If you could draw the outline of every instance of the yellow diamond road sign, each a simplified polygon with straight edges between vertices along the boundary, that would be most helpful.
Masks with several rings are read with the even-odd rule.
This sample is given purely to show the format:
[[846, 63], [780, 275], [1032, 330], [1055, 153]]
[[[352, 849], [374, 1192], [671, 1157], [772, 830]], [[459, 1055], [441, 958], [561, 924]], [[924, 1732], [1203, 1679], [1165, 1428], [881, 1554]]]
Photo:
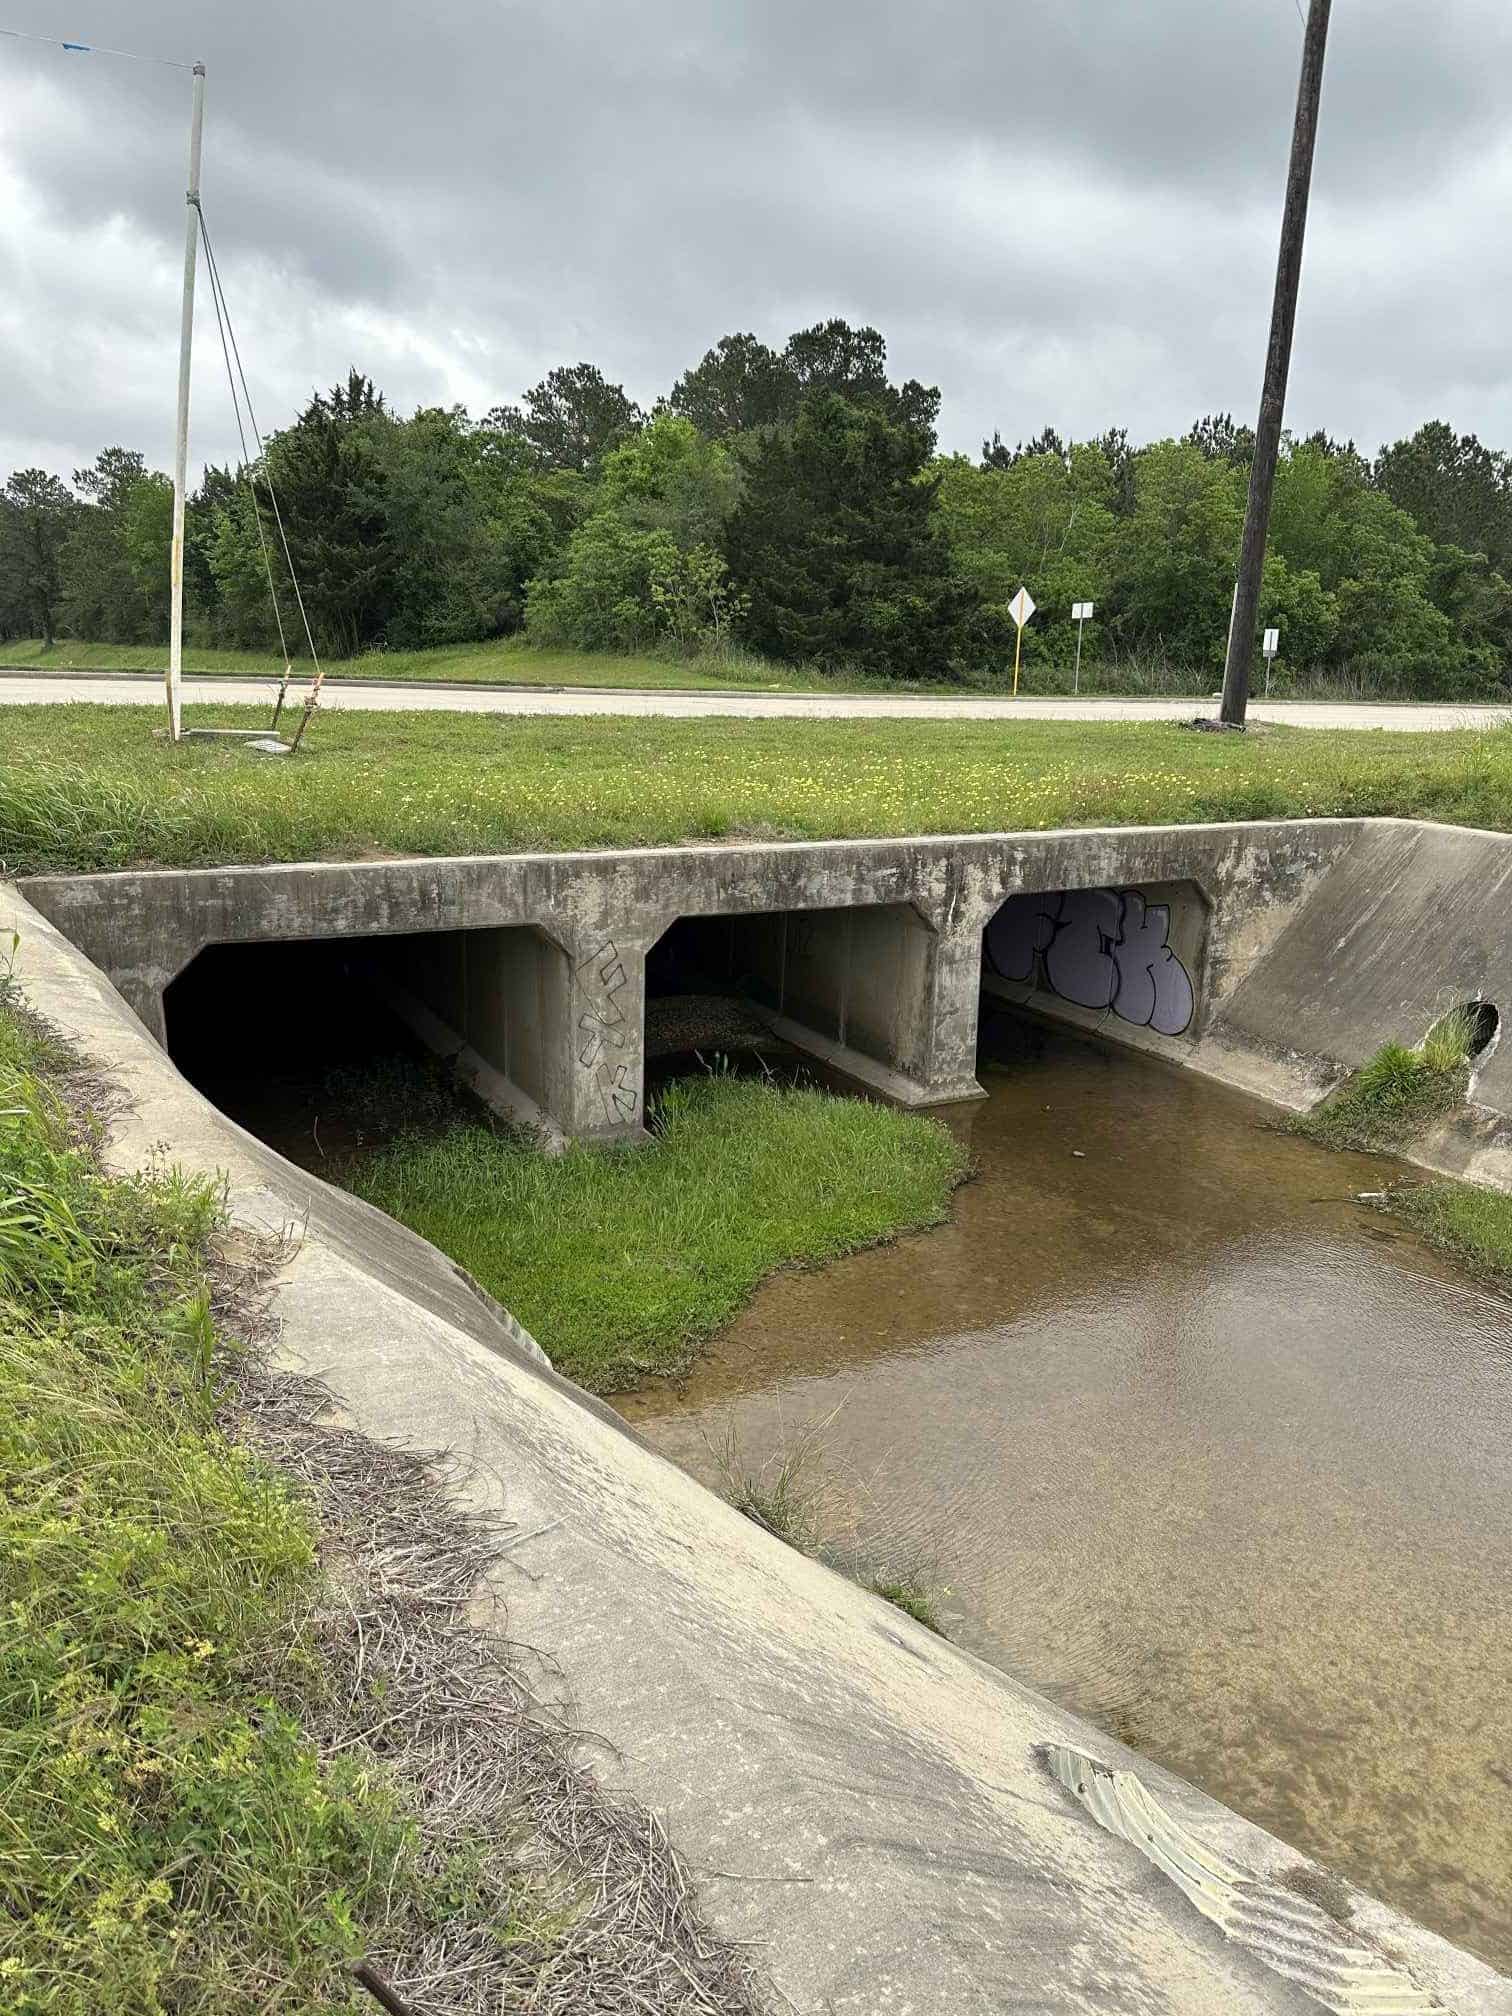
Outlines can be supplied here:
[[1027, 588], [1022, 586], [1009, 606], [1009, 612], [1020, 630], [1024, 627], [1035, 612], [1036, 605]]

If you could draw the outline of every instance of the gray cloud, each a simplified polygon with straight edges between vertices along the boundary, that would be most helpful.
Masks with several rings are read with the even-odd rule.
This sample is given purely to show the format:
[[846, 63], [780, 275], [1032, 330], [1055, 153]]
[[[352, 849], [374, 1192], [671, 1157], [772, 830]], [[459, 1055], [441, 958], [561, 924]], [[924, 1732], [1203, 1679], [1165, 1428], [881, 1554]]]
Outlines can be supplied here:
[[[554, 363], [588, 357], [649, 401], [723, 332], [751, 326], [771, 340], [831, 312], [882, 327], [897, 370], [942, 385], [945, 445], [973, 450], [983, 434], [1128, 425], [1138, 437], [1184, 427], [1202, 410], [1255, 405], [1301, 32], [1295, 0], [1039, 0], [1037, 5], [928, 0], [453, 0], [443, 9], [265, 0], [256, 8], [143, 0], [66, 29], [209, 64], [205, 200], [265, 424], [274, 425], [356, 361], [398, 404], [509, 399]], [[1378, 0], [1336, 14], [1289, 417], [1375, 444], [1436, 413], [1512, 445], [1512, 393], [1503, 338], [1512, 272], [1500, 224], [1512, 192], [1512, 154], [1497, 96], [1512, 61], [1512, 15], [1499, 0], [1461, 0], [1452, 11]], [[167, 461], [173, 394], [188, 79], [171, 72], [0, 41], [0, 469], [31, 459], [66, 470], [115, 440]], [[226, 459], [235, 441], [205, 301], [194, 399], [197, 453]], [[56, 34], [53, 4], [7, 0], [6, 24]]]

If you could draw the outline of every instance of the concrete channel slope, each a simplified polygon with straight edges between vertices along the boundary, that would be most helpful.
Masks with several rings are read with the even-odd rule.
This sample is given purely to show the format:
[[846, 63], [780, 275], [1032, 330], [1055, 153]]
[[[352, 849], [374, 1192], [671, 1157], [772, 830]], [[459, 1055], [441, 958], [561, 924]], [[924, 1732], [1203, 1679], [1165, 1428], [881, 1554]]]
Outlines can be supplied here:
[[1512, 1984], [1377, 1902], [1355, 1895], [1344, 1925], [1307, 1902], [1304, 1858], [1185, 1784], [757, 1529], [643, 1444], [611, 1411], [549, 1371], [529, 1339], [431, 1246], [261, 1146], [193, 1091], [104, 975], [18, 890], [0, 887], [0, 934], [20, 933], [16, 972], [24, 997], [120, 1086], [127, 1101], [108, 1148], [115, 1166], [140, 1167], [162, 1141], [187, 1168], [226, 1171], [234, 1218], [253, 1227], [307, 1226], [276, 1291], [283, 1362], [327, 1380], [352, 1425], [369, 1436], [455, 1452], [463, 1501], [511, 1523], [519, 1537], [486, 1593], [487, 1615], [517, 1643], [540, 1649], [540, 1693], [578, 1729], [602, 1779], [658, 1811], [698, 1874], [706, 1910], [720, 1931], [757, 1943], [778, 2007], [834, 2016], [971, 2016], [1000, 2011], [1236, 2016], [1332, 2009], [1512, 2016]]

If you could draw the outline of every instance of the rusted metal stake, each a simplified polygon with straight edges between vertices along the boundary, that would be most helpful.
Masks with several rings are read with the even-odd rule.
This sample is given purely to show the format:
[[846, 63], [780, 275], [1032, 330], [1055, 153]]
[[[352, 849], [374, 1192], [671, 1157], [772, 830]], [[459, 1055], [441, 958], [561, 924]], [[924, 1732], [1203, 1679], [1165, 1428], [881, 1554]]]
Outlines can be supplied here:
[[302, 717], [291, 746], [291, 753], [297, 752], [306, 729], [318, 704], [313, 692], [306, 699]]
[[364, 1961], [355, 1965], [352, 1971], [354, 1978], [360, 1985], [364, 1986], [389, 2016], [419, 2016], [417, 2012], [392, 1989], [368, 1962]]

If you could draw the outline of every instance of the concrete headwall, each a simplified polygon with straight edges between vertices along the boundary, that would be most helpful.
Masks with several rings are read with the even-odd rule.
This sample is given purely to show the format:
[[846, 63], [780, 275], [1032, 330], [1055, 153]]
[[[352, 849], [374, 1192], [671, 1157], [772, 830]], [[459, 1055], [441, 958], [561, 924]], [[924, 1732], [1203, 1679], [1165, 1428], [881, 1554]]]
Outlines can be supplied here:
[[1299, 903], [1360, 836], [1359, 822], [1320, 821], [829, 843], [768, 845], [33, 878], [27, 897], [108, 973], [151, 1030], [163, 1036], [163, 992], [204, 947], [294, 940], [437, 936], [435, 963], [410, 954], [411, 986], [499, 1071], [521, 1085], [566, 1132], [591, 1137], [636, 1133], [642, 1123], [645, 955], [682, 919], [732, 919], [731, 956], [788, 1037], [908, 1105], [941, 1104], [974, 1096], [984, 928], [1022, 892], [1108, 891], [1182, 894], [1174, 911], [1199, 1007], [1191, 1027], [1172, 1039], [1146, 1029], [1147, 1040], [1191, 1047], [1212, 1013]]
[[[1388, 820], [1326, 820], [807, 844], [764, 845], [33, 878], [26, 895], [105, 971], [160, 1039], [164, 991], [204, 947], [300, 940], [404, 938], [403, 982], [500, 1080], [508, 1081], [566, 1134], [633, 1137], [643, 1123], [646, 954], [684, 919], [724, 920], [724, 958], [785, 1036], [901, 1103], [923, 1106], [973, 1097], [981, 990], [1141, 1046], [1295, 1108], [1312, 1102], [1390, 1037], [1416, 1043], [1445, 1007], [1483, 998], [1512, 1013], [1512, 932], [1503, 915], [1512, 875], [1512, 836]], [[1512, 1185], [1512, 1047], [1497, 1045], [1478, 1072], [1474, 1108], [1421, 1150], [1432, 1166]]]
[[[542, 1695], [560, 1705], [605, 1780], [656, 1809], [701, 1878], [705, 1908], [721, 1932], [752, 1941], [785, 2006], [808, 2016], [975, 2016], [1000, 2009], [1158, 2016], [1306, 2016], [1318, 2002], [1203, 1916], [1127, 1837], [1104, 1831], [1046, 1764], [1063, 1749], [1116, 1767], [1124, 1800], [1156, 1798], [1195, 1864], [1295, 1884], [1312, 1865], [1269, 1835], [760, 1530], [647, 1447], [611, 1412], [550, 1372], [510, 1320], [431, 1246], [258, 1144], [196, 1094], [103, 974], [21, 895], [0, 886], [0, 932], [21, 934], [16, 973], [27, 999], [127, 1095], [107, 1150], [114, 1167], [141, 1168], [165, 1140], [186, 1169], [225, 1172], [233, 1218], [261, 1230], [303, 1225], [302, 1240], [275, 1287], [280, 1359], [329, 1382], [351, 1427], [372, 1437], [452, 1452], [460, 1501], [516, 1530], [478, 1606], [516, 1645], [540, 1647]], [[1407, 1974], [1417, 1997], [1357, 2006], [1442, 2009], [1458, 2016], [1512, 2016], [1512, 1984], [1392, 1911], [1338, 1884], [1349, 1905], [1347, 1942], [1373, 1966]], [[1296, 1971], [1300, 1941], [1340, 1941], [1339, 1929], [1288, 1887], [1273, 1959]]]

